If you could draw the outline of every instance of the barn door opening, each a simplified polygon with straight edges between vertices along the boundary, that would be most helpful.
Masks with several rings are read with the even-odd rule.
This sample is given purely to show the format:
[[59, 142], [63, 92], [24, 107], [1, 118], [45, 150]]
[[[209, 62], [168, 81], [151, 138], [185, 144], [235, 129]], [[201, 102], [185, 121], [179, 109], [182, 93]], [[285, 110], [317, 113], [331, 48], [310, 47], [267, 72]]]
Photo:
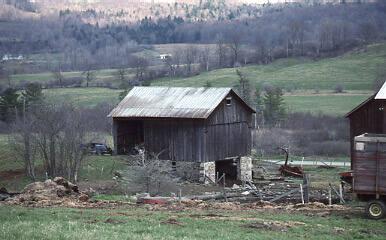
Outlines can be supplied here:
[[126, 121], [120, 121], [118, 125], [117, 132], [117, 153], [120, 154], [135, 154], [137, 153], [135, 149], [136, 146], [140, 146], [143, 145], [144, 141], [144, 132], [143, 121], [135, 120], [130, 120]]
[[216, 174], [218, 174], [218, 177], [221, 177], [225, 173], [226, 185], [232, 185], [237, 182], [237, 161], [231, 160], [223, 160], [221, 161], [217, 161], [215, 162]]

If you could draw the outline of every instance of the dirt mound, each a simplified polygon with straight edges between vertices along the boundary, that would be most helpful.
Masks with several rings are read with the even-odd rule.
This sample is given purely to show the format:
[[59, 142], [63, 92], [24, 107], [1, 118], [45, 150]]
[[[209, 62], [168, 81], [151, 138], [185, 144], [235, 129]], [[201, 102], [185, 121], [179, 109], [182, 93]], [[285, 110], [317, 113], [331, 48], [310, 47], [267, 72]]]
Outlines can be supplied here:
[[46, 206], [59, 205], [74, 206], [78, 202], [86, 202], [89, 200], [89, 196], [85, 193], [79, 191], [78, 187], [74, 184], [61, 177], [57, 177], [52, 180], [50, 179], [43, 182], [35, 182], [30, 184], [25, 187], [21, 193], [5, 200], [9, 204], [27, 205], [40, 206]]

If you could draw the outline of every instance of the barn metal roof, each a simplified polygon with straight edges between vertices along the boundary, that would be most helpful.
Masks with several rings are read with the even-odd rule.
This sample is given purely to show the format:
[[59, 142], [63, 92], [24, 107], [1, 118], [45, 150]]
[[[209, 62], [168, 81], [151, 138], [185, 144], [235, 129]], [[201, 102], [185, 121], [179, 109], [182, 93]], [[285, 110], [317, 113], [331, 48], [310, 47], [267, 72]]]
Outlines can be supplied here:
[[375, 97], [375, 99], [386, 99], [386, 81], [378, 92]]
[[132, 117], [177, 118], [197, 118], [206, 119], [229, 93], [233, 93], [253, 112], [255, 111], [249, 106], [230, 88], [193, 88], [171, 87], [134, 87], [120, 103], [110, 112], [109, 117]]

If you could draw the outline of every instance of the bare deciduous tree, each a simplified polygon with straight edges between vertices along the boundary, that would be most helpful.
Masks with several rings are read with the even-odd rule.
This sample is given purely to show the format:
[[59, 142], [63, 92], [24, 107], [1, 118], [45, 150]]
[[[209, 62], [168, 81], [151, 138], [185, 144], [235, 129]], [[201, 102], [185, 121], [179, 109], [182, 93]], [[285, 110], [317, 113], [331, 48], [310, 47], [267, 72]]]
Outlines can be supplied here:
[[57, 70], [53, 72], [53, 76], [55, 80], [59, 85], [61, 87], [63, 87], [64, 76], [63, 75], [61, 71], [62, 70]]
[[200, 53], [200, 63], [201, 69], [203, 69], [205, 71], [209, 71], [210, 59], [210, 49], [209, 47], [205, 47]]
[[128, 160], [130, 171], [125, 171], [121, 173], [122, 177], [121, 182], [126, 185], [138, 185], [142, 187], [142, 189], [149, 193], [153, 191], [155, 193], [159, 193], [163, 185], [175, 184], [176, 178], [172, 174], [172, 170], [171, 165], [169, 161], [160, 160], [159, 157], [163, 151], [157, 154], [152, 154], [146, 153], [144, 149], [136, 147], [138, 154], [136, 155], [129, 156], [129, 160]]
[[92, 66], [89, 64], [87, 64], [86, 70], [81, 74], [84, 75], [86, 82], [86, 87], [89, 87], [89, 83], [94, 80], [95, 76], [95, 74], [93, 70], [92, 71]]
[[149, 63], [145, 58], [141, 57], [137, 57], [133, 56], [131, 60], [131, 64], [129, 64], [135, 68], [135, 73], [137, 81], [142, 82], [144, 81], [149, 65]]
[[217, 35], [216, 38], [216, 50], [218, 62], [218, 67], [225, 67], [226, 65], [226, 57], [228, 48], [227, 45], [224, 40], [222, 36], [223, 35]]
[[31, 111], [24, 111], [23, 117], [17, 120], [14, 125], [14, 142], [15, 149], [18, 153], [23, 155], [27, 175], [34, 179], [35, 177], [35, 157], [39, 157], [43, 159], [44, 169], [49, 177], [63, 176], [72, 181], [77, 181], [81, 162], [85, 155], [85, 150], [82, 146], [85, 141], [87, 123], [82, 116], [83, 112], [71, 105], [67, 104], [42, 104]]
[[186, 67], [186, 75], [190, 76], [192, 73], [192, 66], [196, 61], [198, 52], [197, 48], [193, 46], [189, 46], [186, 50], [185, 48], [184, 54]]

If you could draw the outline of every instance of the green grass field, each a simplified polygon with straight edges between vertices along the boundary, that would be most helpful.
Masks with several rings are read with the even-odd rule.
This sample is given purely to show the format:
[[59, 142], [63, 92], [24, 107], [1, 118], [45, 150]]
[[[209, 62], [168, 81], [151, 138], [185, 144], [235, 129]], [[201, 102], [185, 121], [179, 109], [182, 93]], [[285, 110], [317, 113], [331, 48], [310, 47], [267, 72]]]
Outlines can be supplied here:
[[285, 95], [284, 98], [286, 104], [289, 112], [309, 112], [313, 114], [326, 114], [341, 117], [353, 109], [353, 108], [366, 99], [371, 95], [371, 93], [365, 94], [334, 94], [329, 94], [300, 95], [296, 94], [292, 95]]
[[[352, 91], [341, 94], [335, 94], [331, 92], [322, 92], [318, 94], [289, 93], [284, 96], [286, 106], [289, 112], [310, 112], [314, 114], [322, 113], [337, 116], [342, 116], [371, 95], [371, 92], [364, 92]], [[101, 103], [116, 104], [119, 100], [119, 93], [123, 90], [115, 90], [104, 88], [58, 88], [56, 89], [47, 89], [43, 91], [47, 99], [51, 102], [59, 101], [60, 102], [69, 102], [84, 107], [93, 107]]]
[[[242, 72], [249, 78], [253, 89], [256, 85], [272, 84], [282, 87], [286, 93], [285, 99], [289, 111], [293, 112], [298, 111], [302, 112], [321, 113], [340, 116], [349, 111], [355, 106], [371, 95], [374, 80], [382, 67], [386, 65], [386, 43], [379, 43], [357, 50], [352, 51], [339, 57], [316, 60], [301, 58], [284, 59], [278, 60], [268, 65], [252, 65], [241, 68]], [[61, 89], [51, 89], [45, 90], [48, 99], [59, 101], [68, 101], [83, 106], [94, 106], [101, 102], [116, 103], [120, 91], [100, 88], [65, 88]], [[189, 86], [200, 87], [209, 82], [215, 87], [232, 87], [238, 82], [235, 69], [227, 68], [205, 72], [193, 77], [172, 79], [164, 78], [153, 81], [152, 85], [158, 86]], [[21, 74], [12, 76], [12, 81], [34, 81], [43, 82], [52, 80], [53, 73], [41, 73], [37, 74]], [[117, 80], [116, 70], [112, 69], [96, 70], [94, 82], [111, 82], [117, 86]], [[157, 45], [149, 52], [170, 52], [171, 45]], [[341, 84], [347, 94], [334, 94], [333, 90], [337, 84]], [[80, 77], [82, 72], [64, 72], [64, 77]], [[308, 94], [313, 91], [320, 94]]]
[[[309, 59], [284, 59], [278, 60], [268, 65], [253, 65], [240, 68], [252, 83], [252, 85], [258, 84], [262, 85], [266, 83], [276, 85], [286, 89], [293, 89], [297, 90], [301, 89], [318, 90], [332, 90], [337, 84], [341, 84], [346, 90], [371, 90], [373, 82], [381, 67], [384, 67], [386, 63], [386, 43], [367, 46], [367, 48], [361, 51], [353, 51], [341, 56], [334, 58], [328, 58], [314, 61]], [[235, 69], [227, 68], [229, 69], [220, 69], [204, 73], [193, 77], [172, 79], [166, 78], [154, 82], [154, 85], [176, 86], [203, 86], [208, 81], [214, 86], [222, 87], [235, 85], [237, 80]]]
[[[60, 208], [31, 208], [0, 206], [0, 239], [14, 240], [21, 239], [103, 239], [107, 240], [112, 239], [217, 239], [225, 240], [230, 239], [318, 239], [385, 239], [386, 233], [384, 226], [385, 222], [364, 219], [361, 213], [351, 213], [343, 214], [333, 213], [328, 217], [310, 213], [292, 212], [269, 210], [215, 210], [151, 211], [139, 206], [120, 207], [113, 209], [82, 209]], [[287, 228], [268, 228], [259, 226], [274, 221], [278, 224], [298, 224]]]
[[72, 103], [79, 106], [86, 107], [93, 107], [101, 103], [113, 104], [117, 104], [119, 100], [119, 94], [123, 90], [116, 90], [105, 88], [97, 88], [92, 87], [88, 88], [63, 88], [47, 89], [43, 92], [45, 96], [49, 102], [67, 102]]
[[[347, 90], [372, 90], [372, 85], [377, 73], [386, 63], [386, 43], [379, 43], [346, 54], [335, 58], [327, 58], [320, 60], [314, 60], [303, 58], [280, 59], [268, 65], [252, 65], [240, 68], [254, 85], [267, 83], [277, 85], [287, 89], [332, 90], [337, 84], [341, 84]], [[237, 80], [235, 69], [229, 68], [225, 68], [203, 73], [194, 77], [170, 79], [171, 78], [164, 78], [154, 81], [153, 85], [178, 86], [202, 86], [208, 81], [215, 86], [233, 86]], [[40, 81], [42, 82], [54, 79], [52, 73], [41, 73], [37, 74], [22, 74], [12, 75], [12, 81]], [[116, 70], [112, 69], [105, 69], [94, 72], [96, 80], [116, 81]], [[82, 72], [63, 72], [64, 77], [77, 77], [81, 76]], [[153, 48], [160, 52], [166, 52], [166, 49], [170, 49], [170, 45], [157, 45]]]

